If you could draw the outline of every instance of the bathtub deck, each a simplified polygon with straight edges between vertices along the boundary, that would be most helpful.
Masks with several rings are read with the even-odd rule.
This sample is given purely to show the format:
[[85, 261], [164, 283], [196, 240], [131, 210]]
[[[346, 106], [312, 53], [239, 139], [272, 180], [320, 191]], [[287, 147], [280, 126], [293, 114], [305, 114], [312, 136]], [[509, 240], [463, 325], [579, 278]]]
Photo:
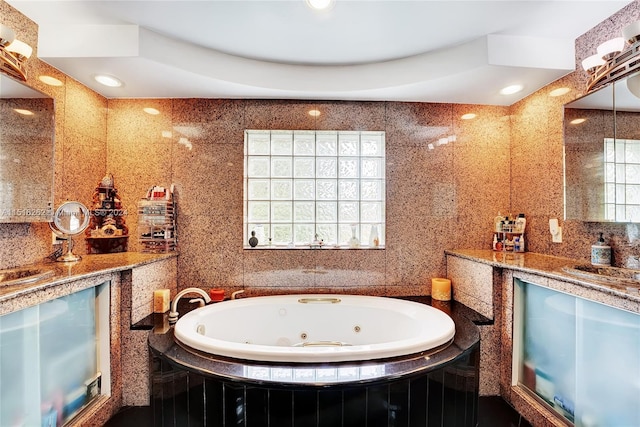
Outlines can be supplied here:
[[[431, 425], [476, 427], [478, 418], [479, 376], [479, 331], [476, 325], [491, 322], [460, 303], [431, 301], [429, 297], [409, 298], [437, 307], [451, 316], [456, 326], [456, 334], [451, 344], [436, 351], [373, 361], [299, 364], [244, 361], [199, 353], [185, 348], [175, 342], [172, 328], [158, 327], [148, 336], [153, 360], [152, 385], [152, 416], [157, 425], [187, 425], [228, 426], [232, 425], [284, 427], [298, 425], [323, 427], [339, 425], [352, 426], [412, 426]], [[332, 371], [337, 378], [343, 369], [358, 374], [346, 382], [326, 375]], [[303, 382], [286, 380], [305, 374]], [[372, 369], [380, 371], [379, 375], [369, 376]], [[155, 322], [165, 322], [161, 317]]]

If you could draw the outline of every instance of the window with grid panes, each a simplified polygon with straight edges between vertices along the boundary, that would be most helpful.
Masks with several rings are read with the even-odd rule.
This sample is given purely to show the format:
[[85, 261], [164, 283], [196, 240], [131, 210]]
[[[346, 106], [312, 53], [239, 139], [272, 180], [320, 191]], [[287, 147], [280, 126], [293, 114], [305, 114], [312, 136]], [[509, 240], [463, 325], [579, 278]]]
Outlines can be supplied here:
[[605, 219], [610, 221], [623, 222], [640, 222], [640, 140], [604, 138], [605, 194]]
[[324, 247], [349, 247], [355, 234], [362, 248], [375, 247], [372, 241], [373, 234], [377, 234], [378, 247], [384, 247], [385, 213], [385, 133], [377, 131], [307, 131], [277, 130], [246, 130], [244, 146], [244, 245], [247, 246], [253, 231], [258, 239], [258, 247], [286, 248], [291, 247], [308, 247], [316, 241], [322, 240]]

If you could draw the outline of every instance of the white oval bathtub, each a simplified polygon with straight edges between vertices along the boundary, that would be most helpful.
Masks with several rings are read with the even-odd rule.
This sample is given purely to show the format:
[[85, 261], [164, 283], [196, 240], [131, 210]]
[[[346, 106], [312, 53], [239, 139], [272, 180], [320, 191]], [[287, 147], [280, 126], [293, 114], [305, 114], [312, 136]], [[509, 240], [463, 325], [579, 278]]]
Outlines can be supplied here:
[[181, 317], [175, 325], [174, 335], [177, 340], [190, 347], [211, 354], [250, 360], [281, 362], [335, 362], [379, 359], [406, 355], [431, 349], [450, 342], [455, 333], [454, 322], [446, 313], [427, 305], [393, 298], [351, 295], [309, 295], [305, 294], [244, 298], [212, 304], [192, 311]]

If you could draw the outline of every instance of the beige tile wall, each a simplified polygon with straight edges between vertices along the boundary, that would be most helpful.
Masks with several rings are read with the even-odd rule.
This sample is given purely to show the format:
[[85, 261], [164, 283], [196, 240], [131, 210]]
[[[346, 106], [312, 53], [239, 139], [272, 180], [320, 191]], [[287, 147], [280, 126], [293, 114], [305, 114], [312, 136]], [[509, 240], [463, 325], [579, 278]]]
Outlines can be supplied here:
[[494, 281], [493, 279], [494, 269], [491, 265], [478, 263], [470, 260], [452, 256], [447, 256], [447, 276], [452, 280], [453, 299], [462, 303], [490, 319], [494, 319]]
[[[129, 213], [127, 222], [134, 237], [136, 233], [136, 204], [150, 186], [175, 184], [178, 203], [178, 228], [180, 245], [179, 286], [223, 287], [229, 291], [244, 288], [255, 293], [306, 291], [331, 291], [394, 295], [429, 294], [430, 278], [445, 274], [444, 248], [487, 247], [490, 243], [489, 227], [497, 209], [507, 210], [509, 203], [509, 120], [506, 107], [418, 103], [178, 99], [174, 100], [109, 100], [107, 164]], [[387, 159], [386, 250], [243, 250], [243, 149], [244, 129], [382, 130], [386, 132]], [[427, 145], [447, 136], [455, 136], [455, 142], [429, 150]], [[461, 121], [458, 116], [471, 111], [479, 115], [475, 121]], [[152, 116], [142, 112], [147, 105], [158, 109], [161, 115]], [[322, 113], [317, 119], [307, 115], [313, 107]], [[129, 245], [135, 250], [138, 244], [132, 239]], [[322, 273], [301, 271], [321, 269]]]
[[[38, 29], [36, 24], [28, 19], [5, 2], [0, 0], [0, 23], [7, 25], [16, 32], [17, 37], [34, 47], [34, 53], [26, 63], [28, 79], [27, 83], [32, 87], [54, 98], [55, 112], [55, 147], [54, 206], [58, 206], [63, 202], [69, 200], [78, 200], [84, 203], [89, 203], [95, 186], [105, 173], [106, 155], [106, 116], [107, 100], [37, 58]], [[51, 231], [46, 223], [0, 224], [0, 268], [9, 268], [41, 261], [53, 251], [51, 244]], [[62, 81], [64, 86], [54, 87], [42, 83], [37, 77], [43, 74], [50, 75]], [[85, 252], [83, 240], [81, 236], [77, 241], [75, 252], [81, 254]]]
[[[515, 212], [525, 212], [527, 216], [528, 249], [535, 252], [589, 260], [591, 244], [597, 239], [598, 233], [602, 231], [612, 244], [614, 265], [640, 266], [631, 256], [640, 254], [637, 240], [631, 241], [628, 236], [628, 227], [623, 224], [609, 224], [574, 221], [562, 221], [563, 215], [563, 105], [582, 95], [586, 89], [587, 77], [581, 66], [582, 59], [595, 53], [599, 44], [614, 37], [621, 37], [621, 28], [640, 19], [640, 0], [632, 3], [576, 40], [576, 66], [578, 71], [571, 73], [512, 106], [510, 112], [512, 118], [511, 139], [511, 209]], [[548, 225], [549, 218], [558, 218], [563, 229], [563, 243], [552, 243]], [[549, 97], [550, 91], [560, 87], [570, 87], [572, 91], [560, 97]]]
[[[444, 275], [444, 248], [487, 248], [491, 238], [489, 230], [496, 212], [527, 213], [528, 247], [535, 252], [587, 258], [590, 245], [599, 230], [613, 240], [615, 264], [627, 264], [632, 251], [625, 226], [567, 221], [564, 225], [564, 244], [551, 244], [547, 219], [563, 217], [562, 160], [562, 105], [580, 95], [584, 91], [586, 76], [580, 71], [572, 73], [509, 108], [502, 107], [423, 103], [177, 99], [145, 100], [106, 100], [35, 58], [28, 61], [29, 84], [56, 97], [56, 133], [55, 204], [75, 198], [87, 204], [98, 181], [108, 171], [115, 175], [116, 185], [130, 214], [127, 221], [132, 233], [131, 249], [137, 250], [135, 204], [150, 185], [175, 183], [178, 189], [181, 256], [178, 267], [180, 286], [220, 286], [232, 289], [254, 286], [250, 275], [268, 265], [289, 269], [330, 266], [331, 270], [341, 270], [341, 276], [326, 275], [313, 286], [392, 295], [426, 293], [430, 277]], [[327, 261], [315, 254], [262, 254], [260, 264], [242, 248], [242, 132], [245, 128], [386, 130], [387, 136], [387, 249], [381, 252], [323, 254]], [[0, 224], [0, 269], [38, 261], [51, 252], [49, 229], [45, 224]], [[640, 0], [636, 1], [577, 40], [577, 62], [594, 52], [600, 42], [620, 33], [620, 28], [640, 17]], [[0, 21], [17, 30], [21, 38], [35, 47], [37, 41], [37, 26], [0, 0]], [[287, 283], [267, 283], [259, 291], [272, 291], [278, 287], [307, 289], [308, 278]], [[39, 82], [35, 76], [44, 72], [63, 80], [64, 86], [54, 89]], [[428, 151], [427, 144], [449, 134], [457, 137], [455, 142]], [[550, 99], [548, 91], [563, 86], [574, 88], [568, 95]], [[353, 268], [385, 278], [365, 283]], [[151, 105], [162, 112], [157, 117], [144, 114], [140, 108]], [[479, 118], [462, 122], [459, 115], [473, 110]], [[312, 107], [323, 112], [317, 119], [305, 114]], [[341, 281], [344, 271], [351, 271], [356, 279]]]

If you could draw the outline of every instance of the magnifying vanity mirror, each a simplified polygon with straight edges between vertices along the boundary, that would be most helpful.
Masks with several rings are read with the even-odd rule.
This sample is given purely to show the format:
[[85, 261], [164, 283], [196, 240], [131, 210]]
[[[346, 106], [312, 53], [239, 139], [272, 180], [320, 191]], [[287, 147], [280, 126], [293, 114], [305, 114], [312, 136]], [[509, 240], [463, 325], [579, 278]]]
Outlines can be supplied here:
[[51, 222], [53, 211], [54, 147], [54, 99], [19, 82], [0, 73], [0, 223]]
[[598, 222], [640, 222], [640, 72], [626, 78], [614, 82], [564, 106], [565, 195], [565, 219]]
[[53, 223], [50, 223], [51, 230], [59, 237], [67, 239], [67, 253], [57, 258], [57, 261], [64, 262], [73, 262], [82, 259], [79, 255], [73, 254], [73, 236], [83, 233], [89, 223], [90, 217], [90, 213], [87, 207], [80, 202], [70, 201], [60, 205], [53, 216]]

